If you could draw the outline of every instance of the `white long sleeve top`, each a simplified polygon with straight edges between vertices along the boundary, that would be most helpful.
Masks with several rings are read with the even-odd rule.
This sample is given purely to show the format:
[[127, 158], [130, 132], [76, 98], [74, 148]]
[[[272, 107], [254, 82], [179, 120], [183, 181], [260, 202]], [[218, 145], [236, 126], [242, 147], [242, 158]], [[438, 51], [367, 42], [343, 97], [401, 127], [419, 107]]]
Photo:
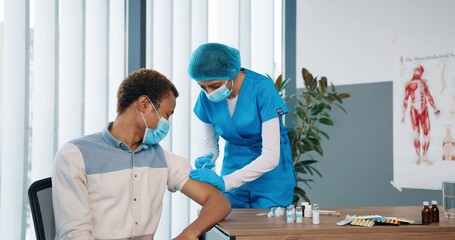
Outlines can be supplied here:
[[[277, 117], [262, 123], [262, 151], [260, 156], [244, 167], [228, 175], [222, 176], [225, 183], [225, 192], [258, 178], [263, 174], [275, 168], [279, 164], [280, 152], [280, 133], [279, 118]], [[211, 161], [216, 161], [219, 154], [219, 146], [218, 142], [219, 136], [215, 131], [213, 124], [204, 123], [204, 155], [210, 153], [215, 154]], [[231, 116], [235, 108], [235, 102], [230, 99], [228, 105], [231, 114]]]

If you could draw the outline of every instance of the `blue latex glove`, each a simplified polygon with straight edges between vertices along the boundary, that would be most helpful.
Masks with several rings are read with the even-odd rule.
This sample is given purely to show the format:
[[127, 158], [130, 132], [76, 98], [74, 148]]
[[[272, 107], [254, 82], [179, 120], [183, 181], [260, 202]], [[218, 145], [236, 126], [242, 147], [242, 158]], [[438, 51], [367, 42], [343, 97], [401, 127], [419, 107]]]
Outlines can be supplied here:
[[207, 168], [202, 168], [204, 169], [197, 169], [190, 171], [190, 178], [194, 180], [199, 180], [197, 181], [208, 183], [219, 189], [220, 191], [224, 191], [225, 189], [225, 184], [223, 178], [219, 176], [212, 170]]
[[214, 167], [216, 165], [211, 161], [211, 157], [212, 159], [214, 155], [213, 153], [210, 153], [204, 156], [201, 156], [197, 158], [196, 158], [195, 162], [195, 166], [197, 169], [206, 168], [210, 169]]

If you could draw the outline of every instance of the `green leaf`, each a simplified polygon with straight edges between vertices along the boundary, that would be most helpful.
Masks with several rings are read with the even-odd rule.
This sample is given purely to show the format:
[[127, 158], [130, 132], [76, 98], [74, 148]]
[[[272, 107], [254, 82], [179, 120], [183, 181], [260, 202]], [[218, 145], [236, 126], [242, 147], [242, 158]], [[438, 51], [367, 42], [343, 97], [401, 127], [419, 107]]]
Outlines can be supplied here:
[[319, 118], [329, 118], [330, 119], [331, 118], [329, 112], [325, 111], [323, 112], [322, 112], [320, 116], [322, 116]]
[[285, 89], [288, 85], [291, 80], [291, 78], [289, 77], [287, 78], [285, 78], [282, 83], [282, 89]]
[[320, 130], [319, 134], [323, 135], [328, 141], [330, 139], [329, 135], [325, 132], [321, 130]]
[[320, 156], [323, 156], [323, 150], [320, 144], [319, 145], [315, 145], [315, 146], [314, 150], [318, 153], [319, 153]]
[[320, 141], [321, 137], [320, 139], [319, 133], [312, 130], [310, 129], [314, 128], [314, 126], [310, 126], [310, 128], [307, 133], [307, 136], [314, 138]]
[[308, 197], [306, 196], [306, 192], [301, 188], [297, 186], [294, 189], [294, 195], [293, 200], [294, 204], [297, 204], [300, 199], [304, 199], [303, 200], [308, 202], [310, 201]]
[[326, 104], [324, 103], [319, 103], [319, 104], [313, 107], [310, 112], [311, 115], [316, 115], [320, 113], [322, 111], [323, 111], [326, 106]]
[[299, 141], [298, 140], [297, 145], [299, 152], [301, 152], [301, 153], [305, 152], [305, 148], [303, 142]]
[[317, 98], [319, 90], [318, 92], [318, 83], [317, 81], [313, 81], [312, 86], [311, 85], [312, 95], [313, 93], [316, 98]]
[[305, 159], [307, 160], [302, 160], [298, 163], [300, 163], [304, 165], [309, 165], [317, 163], [318, 161], [314, 159]]
[[325, 125], [332, 126], [334, 125], [333, 121], [331, 119], [325, 118], [320, 118], [319, 121], [320, 123]]
[[301, 173], [303, 174], [308, 173], [311, 175], [313, 175], [314, 168], [310, 166], [318, 161], [314, 160], [302, 160], [304, 161], [299, 161], [296, 165], [295, 163], [295, 168], [296, 172]]
[[333, 83], [331, 83], [331, 90], [332, 92], [336, 92], [335, 85], [334, 87]]
[[324, 75], [319, 81], [319, 88], [321, 93], [324, 93], [326, 91], [327, 87], [327, 79]]
[[307, 173], [307, 168], [302, 162], [298, 162], [298, 163], [294, 165], [294, 168], [296, 172], [303, 173]]
[[307, 180], [303, 182], [306, 186], [309, 186], [307, 187], [311, 189], [311, 187], [309, 183], [312, 182], [313, 182], [315, 181], [311, 179], [307, 179]]
[[302, 182], [300, 183], [308, 184], [308, 182], [315, 182], [311, 179], [305, 179], [300, 177], [296, 177], [296, 181], [297, 183]]
[[315, 168], [313, 166], [309, 166], [309, 168], [313, 169], [311, 170], [315, 172], [322, 178], [322, 174]]
[[307, 138], [303, 138], [302, 141], [304, 143], [304, 147], [306, 145], [310, 147], [312, 150], [314, 147], [313, 141], [311, 141], [311, 140]]
[[321, 144], [318, 138], [313, 138], [315, 137], [308, 136], [308, 139], [312, 142], [315, 147]]
[[301, 108], [297, 108], [297, 113], [300, 118], [303, 119], [305, 118], [305, 113], [303, 109]]
[[335, 105], [339, 108], [344, 112], [347, 114], [347, 112], [344, 107], [337, 103], [333, 104]]

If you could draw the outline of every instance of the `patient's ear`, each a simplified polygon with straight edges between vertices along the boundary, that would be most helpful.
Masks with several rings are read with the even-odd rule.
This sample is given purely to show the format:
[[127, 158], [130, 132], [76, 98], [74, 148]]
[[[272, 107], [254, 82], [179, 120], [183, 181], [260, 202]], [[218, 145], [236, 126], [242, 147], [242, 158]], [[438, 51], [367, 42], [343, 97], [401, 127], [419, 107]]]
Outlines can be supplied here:
[[139, 97], [136, 104], [139, 111], [144, 112], [145, 112], [150, 105], [151, 105], [150, 101], [149, 101], [147, 96], [144, 95]]

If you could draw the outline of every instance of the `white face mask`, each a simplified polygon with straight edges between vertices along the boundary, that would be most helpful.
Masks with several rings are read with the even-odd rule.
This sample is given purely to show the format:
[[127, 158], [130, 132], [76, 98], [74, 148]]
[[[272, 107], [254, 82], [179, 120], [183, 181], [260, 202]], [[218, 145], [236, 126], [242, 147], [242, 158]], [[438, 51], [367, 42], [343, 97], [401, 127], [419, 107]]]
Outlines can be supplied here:
[[[232, 83], [232, 87], [230, 90], [226, 87], [228, 80], [226, 80], [226, 83], [222, 86], [215, 90], [209, 93], [205, 92], [208, 99], [213, 102], [219, 102], [228, 98], [232, 92], [234, 82]], [[231, 80], [233, 81], [235, 80]]]

